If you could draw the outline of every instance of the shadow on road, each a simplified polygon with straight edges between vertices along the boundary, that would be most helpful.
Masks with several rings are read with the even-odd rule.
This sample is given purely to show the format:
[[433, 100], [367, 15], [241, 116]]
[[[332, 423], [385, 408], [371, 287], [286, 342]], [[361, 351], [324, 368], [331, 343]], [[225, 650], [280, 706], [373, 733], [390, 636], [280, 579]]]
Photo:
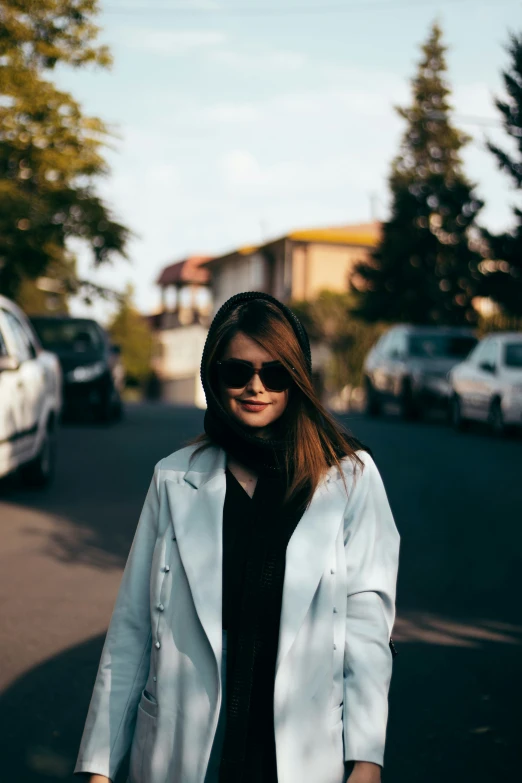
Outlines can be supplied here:
[[[390, 698], [390, 715], [385, 773], [382, 778], [387, 783], [488, 783], [492, 781], [514, 779], [511, 774], [521, 762], [519, 737], [522, 682], [519, 673], [521, 645], [481, 640], [472, 647], [402, 642], [396, 660]], [[24, 783], [45, 783], [74, 780], [72, 773], [104, 637], [98, 637], [62, 653], [24, 675], [0, 696], [0, 752], [3, 779]], [[117, 783], [125, 781], [125, 768], [121, 769]], [[522, 641], [522, 628], [517, 641]]]
[[45, 538], [45, 554], [64, 562], [88, 565], [98, 568], [123, 567], [125, 562], [155, 464], [164, 457], [183, 446], [202, 430], [203, 412], [195, 408], [150, 404], [131, 405], [123, 421], [109, 426], [77, 423], [60, 427], [57, 472], [54, 483], [46, 490], [27, 490], [15, 475], [0, 482], [0, 501], [45, 514], [52, 524]]

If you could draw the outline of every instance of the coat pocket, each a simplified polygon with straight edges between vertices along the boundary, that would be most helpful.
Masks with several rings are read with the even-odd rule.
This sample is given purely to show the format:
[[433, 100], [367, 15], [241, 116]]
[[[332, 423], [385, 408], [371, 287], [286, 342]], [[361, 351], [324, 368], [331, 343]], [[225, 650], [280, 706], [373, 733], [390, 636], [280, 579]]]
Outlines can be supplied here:
[[153, 718], [157, 716], [158, 705], [155, 697], [146, 690], [143, 690], [139, 704], [139, 709], [143, 710], [147, 715]]
[[141, 697], [138, 707], [136, 723], [132, 745], [130, 758], [129, 777], [129, 783], [148, 783], [148, 776], [146, 772], [150, 764], [155, 728], [156, 730], [157, 703], [153, 696], [147, 691], [143, 691]]

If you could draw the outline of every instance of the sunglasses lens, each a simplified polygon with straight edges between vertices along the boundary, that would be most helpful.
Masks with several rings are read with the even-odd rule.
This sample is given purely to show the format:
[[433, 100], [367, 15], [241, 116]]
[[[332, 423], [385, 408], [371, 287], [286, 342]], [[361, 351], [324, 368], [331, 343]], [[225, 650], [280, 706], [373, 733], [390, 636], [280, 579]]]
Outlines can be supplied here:
[[274, 391], [282, 391], [286, 390], [290, 387], [292, 380], [290, 374], [283, 365], [275, 365], [262, 368], [260, 374], [261, 380], [267, 389]]
[[229, 388], [242, 388], [247, 385], [253, 373], [253, 369], [245, 364], [229, 361], [231, 362], [223, 362], [218, 365], [219, 369], [220, 377], [225, 386]]

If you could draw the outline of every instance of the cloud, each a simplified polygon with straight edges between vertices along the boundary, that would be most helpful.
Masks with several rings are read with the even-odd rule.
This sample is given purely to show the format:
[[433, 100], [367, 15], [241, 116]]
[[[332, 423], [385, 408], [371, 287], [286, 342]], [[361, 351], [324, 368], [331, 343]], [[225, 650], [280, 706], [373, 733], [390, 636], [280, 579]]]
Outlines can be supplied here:
[[156, 29], [128, 28], [124, 35], [124, 42], [127, 46], [156, 54], [175, 57], [185, 55], [196, 50], [212, 48], [224, 44], [227, 39], [223, 32], [212, 30], [164, 30]]
[[238, 186], [247, 188], [259, 186], [266, 177], [264, 177], [260, 166], [253, 154], [246, 150], [236, 149], [226, 154], [220, 161], [220, 167], [226, 184], [232, 187]]
[[209, 107], [202, 112], [201, 120], [204, 122], [228, 124], [226, 123], [238, 124], [249, 123], [259, 121], [263, 115], [263, 108], [259, 104], [246, 102], [248, 103], [223, 103]]
[[281, 50], [282, 51], [273, 50], [243, 51], [239, 49], [215, 49], [210, 55], [215, 62], [237, 69], [261, 71], [265, 72], [272, 71], [280, 71], [293, 72], [301, 70], [307, 64], [307, 57], [301, 52]]

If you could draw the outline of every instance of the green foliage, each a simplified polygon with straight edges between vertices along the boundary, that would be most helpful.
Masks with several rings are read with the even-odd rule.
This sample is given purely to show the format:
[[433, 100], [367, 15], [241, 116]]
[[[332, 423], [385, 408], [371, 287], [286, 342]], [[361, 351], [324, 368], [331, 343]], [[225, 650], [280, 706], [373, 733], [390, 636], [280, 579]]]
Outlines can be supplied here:
[[348, 386], [360, 386], [362, 382], [362, 368], [365, 356], [384, 330], [383, 324], [369, 324], [352, 316], [354, 302], [352, 294], [323, 290], [316, 300], [295, 302], [291, 306], [305, 326], [312, 342], [325, 344], [329, 349], [330, 357], [326, 367], [326, 386], [328, 391], [337, 392]]
[[[499, 234], [494, 234], [485, 230], [483, 232], [490, 250], [491, 259], [484, 264], [486, 271], [483, 293], [496, 301], [506, 313], [515, 316], [522, 316], [522, 209], [513, 206], [515, 224], [512, 231]], [[522, 34], [511, 36], [507, 50], [511, 58], [510, 69], [503, 72], [503, 79], [508, 99], [504, 101], [498, 99], [494, 102], [501, 115], [504, 129], [510, 138], [514, 151], [512, 155], [489, 141], [488, 147], [496, 159], [499, 169], [505, 172], [511, 179], [516, 190], [522, 191]]]
[[152, 343], [152, 334], [147, 321], [136, 309], [133, 303], [133, 287], [129, 284], [121, 300], [120, 306], [108, 328], [113, 342], [121, 346], [121, 356], [128, 382], [142, 385], [150, 374], [150, 363]]
[[489, 316], [480, 316], [478, 323], [477, 333], [481, 338], [486, 334], [491, 332], [518, 331], [522, 331], [522, 316], [517, 317], [503, 313], [499, 313]]
[[463, 173], [460, 152], [468, 138], [452, 126], [450, 119], [450, 91], [444, 77], [446, 69], [445, 53], [440, 27], [436, 23], [422, 49], [423, 55], [412, 85], [413, 100], [409, 108], [399, 108], [398, 113], [408, 122], [399, 153], [393, 163], [389, 182], [392, 194], [391, 217], [383, 226], [382, 240], [369, 262], [357, 264], [351, 281], [358, 294], [357, 312], [366, 320], [375, 321], [447, 324], [469, 324], [477, 320], [472, 300], [477, 293], [481, 277], [478, 268], [481, 258], [470, 243], [477, 214], [483, 205], [473, 194], [473, 189]]
[[[0, 292], [16, 298], [24, 278], [34, 279], [50, 268], [73, 269], [74, 259], [67, 245], [69, 238], [81, 238], [91, 249], [95, 266], [105, 262], [115, 253], [123, 254], [129, 231], [114, 219], [107, 207], [94, 191], [95, 178], [108, 173], [100, 150], [108, 138], [108, 130], [99, 119], [84, 116], [79, 105], [70, 94], [59, 90], [44, 76], [60, 63], [77, 67], [90, 63], [106, 66], [111, 62], [106, 48], [93, 46], [98, 30], [90, 19], [98, 10], [97, 0], [0, 0]], [[65, 274], [63, 283], [70, 292], [76, 292], [81, 284], [74, 275]]]

